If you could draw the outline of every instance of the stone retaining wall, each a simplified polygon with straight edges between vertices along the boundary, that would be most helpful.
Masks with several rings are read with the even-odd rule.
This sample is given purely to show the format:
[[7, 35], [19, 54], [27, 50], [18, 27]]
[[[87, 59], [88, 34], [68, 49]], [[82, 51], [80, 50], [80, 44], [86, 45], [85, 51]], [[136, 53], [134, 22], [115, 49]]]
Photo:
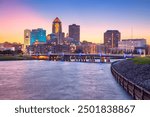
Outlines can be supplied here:
[[113, 66], [113, 65], [115, 62], [111, 64], [111, 71], [113, 75], [119, 84], [131, 95], [134, 99], [141, 100], [150, 100], [150, 92], [146, 90], [141, 87], [130, 81], [119, 73], [120, 72], [117, 72]]

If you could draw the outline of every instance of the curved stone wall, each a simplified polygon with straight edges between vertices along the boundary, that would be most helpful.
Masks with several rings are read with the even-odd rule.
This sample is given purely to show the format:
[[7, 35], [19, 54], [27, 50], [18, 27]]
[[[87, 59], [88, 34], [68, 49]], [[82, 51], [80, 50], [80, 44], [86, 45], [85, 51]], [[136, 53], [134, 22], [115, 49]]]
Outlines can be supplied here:
[[131, 81], [126, 78], [122, 75], [116, 70], [115, 69], [113, 66], [114, 63], [117, 63], [115, 62], [114, 61], [111, 65], [111, 71], [114, 77], [121, 86], [135, 99], [144, 100], [150, 100], [150, 92], [137, 85]]

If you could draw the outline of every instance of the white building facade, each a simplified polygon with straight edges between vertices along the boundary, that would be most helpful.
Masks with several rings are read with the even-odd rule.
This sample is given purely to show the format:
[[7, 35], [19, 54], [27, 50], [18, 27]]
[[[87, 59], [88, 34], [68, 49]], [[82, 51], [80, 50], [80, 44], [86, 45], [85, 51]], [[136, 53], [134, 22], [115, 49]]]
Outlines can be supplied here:
[[118, 42], [118, 49], [121, 50], [132, 52], [136, 50], [137, 51], [140, 53], [144, 51], [143, 50], [147, 49], [146, 48], [146, 39], [123, 39], [123, 40]]

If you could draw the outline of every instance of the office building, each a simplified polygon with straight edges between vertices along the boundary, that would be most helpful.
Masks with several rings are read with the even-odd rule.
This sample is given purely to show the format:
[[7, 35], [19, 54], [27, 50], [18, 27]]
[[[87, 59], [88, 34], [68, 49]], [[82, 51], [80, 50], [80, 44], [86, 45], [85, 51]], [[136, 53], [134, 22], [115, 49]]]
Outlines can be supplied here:
[[86, 41], [84, 41], [81, 43], [82, 44], [78, 46], [77, 44], [77, 49], [83, 50], [82, 51], [83, 53], [90, 54], [88, 53], [93, 54], [97, 53], [97, 45], [94, 43]]
[[69, 25], [69, 37], [74, 39], [79, 42], [80, 42], [80, 26], [75, 24], [71, 24], [73, 25]]
[[114, 48], [118, 47], [118, 42], [119, 42], [121, 37], [121, 33], [117, 30], [107, 30], [104, 34], [104, 45], [108, 48]]
[[64, 37], [64, 33], [62, 31], [62, 24], [59, 18], [57, 17], [56, 17], [53, 22], [52, 27], [52, 33], [56, 35], [57, 39], [57, 44], [62, 44], [63, 42]]
[[35, 43], [35, 42], [44, 43], [46, 42], [46, 30], [41, 29], [43, 28], [39, 28], [37, 29], [33, 29], [31, 32], [31, 36], [30, 43], [31, 45]]
[[130, 52], [137, 51], [137, 53], [142, 53], [144, 49], [145, 51], [146, 47], [146, 39], [123, 39], [123, 40], [118, 42], [118, 49], [121, 50], [127, 51]]

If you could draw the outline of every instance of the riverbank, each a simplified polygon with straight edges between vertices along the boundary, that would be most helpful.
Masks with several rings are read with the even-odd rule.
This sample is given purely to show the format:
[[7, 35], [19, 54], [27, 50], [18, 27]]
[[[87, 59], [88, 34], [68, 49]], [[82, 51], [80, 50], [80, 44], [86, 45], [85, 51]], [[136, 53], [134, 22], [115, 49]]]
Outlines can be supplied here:
[[9, 55], [2, 55], [4, 56], [0, 56], [0, 61], [5, 61], [18, 60], [32, 60], [34, 59], [30, 56], [22, 55], [13, 55], [15, 56]]
[[125, 60], [117, 62], [113, 64], [113, 68], [119, 73], [130, 81], [136, 84], [141, 87], [150, 92], [150, 58], [146, 57], [144, 58], [137, 58]]

